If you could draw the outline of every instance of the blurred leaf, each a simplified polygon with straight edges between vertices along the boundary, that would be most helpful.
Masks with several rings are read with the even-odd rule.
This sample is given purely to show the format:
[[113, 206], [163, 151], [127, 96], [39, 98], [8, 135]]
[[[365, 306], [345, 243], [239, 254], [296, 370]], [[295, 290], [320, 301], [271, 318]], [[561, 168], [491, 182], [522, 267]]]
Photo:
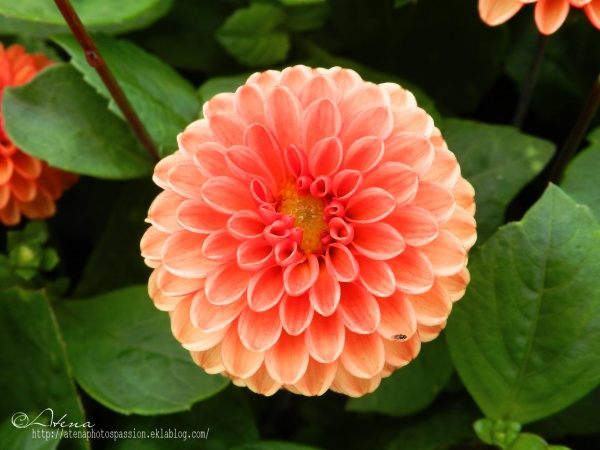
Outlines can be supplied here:
[[441, 337], [429, 343], [425, 344], [417, 358], [405, 367], [398, 370], [389, 377], [383, 380], [376, 391], [363, 397], [349, 400], [347, 406], [347, 410], [361, 412], [373, 412], [398, 416], [405, 416], [413, 414], [425, 408], [434, 401], [446, 384], [453, 372], [453, 366], [444, 339]]
[[580, 203], [588, 206], [594, 214], [597, 220], [600, 222], [600, 185], [597, 179], [598, 167], [600, 167], [600, 128], [597, 128], [588, 135], [590, 145], [584, 150], [568, 165], [561, 183], [561, 188], [575, 200]]
[[509, 450], [569, 450], [567, 447], [550, 445], [541, 437], [533, 434], [527, 433], [521, 433], [517, 438], [509, 447], [505, 447]]
[[[161, 156], [165, 156], [177, 149], [177, 135], [192, 121], [198, 116], [199, 104], [193, 87], [174, 70], [157, 58], [131, 43], [123, 40], [118, 40], [106, 35], [96, 35], [94, 39], [106, 62], [153, 139], [159, 148]], [[65, 35], [53, 39], [71, 55], [73, 65], [84, 75], [84, 79], [104, 97], [110, 101], [109, 108], [118, 116], [123, 117], [121, 112], [93, 67], [86, 62], [85, 54], [74, 37]]]
[[265, 67], [281, 62], [285, 59], [290, 48], [290, 40], [285, 28], [286, 16], [282, 8], [268, 4], [257, 3], [245, 8], [239, 9], [227, 19], [217, 33], [217, 38], [227, 51], [241, 63], [249, 67]]
[[600, 228], [587, 207], [576, 204], [557, 187], [552, 185], [521, 221], [504, 226], [475, 253], [469, 263], [471, 283], [465, 296], [455, 307], [447, 329], [448, 344], [456, 367], [468, 390], [488, 418], [512, 420], [525, 423], [546, 417], [570, 405], [600, 384], [600, 303], [592, 299], [600, 299], [600, 281], [597, 276], [600, 265]]
[[[0, 422], [10, 421], [10, 425], [3, 423], [2, 428], [8, 427], [9, 431], [0, 433], [0, 448], [22, 449], [55, 448], [33, 437], [33, 430], [26, 424], [37, 422], [42, 423], [59, 422], [64, 414], [64, 423], [85, 424], [82, 406], [72, 379], [59, 329], [47, 298], [42, 291], [28, 291], [14, 288], [0, 291], [0, 340], [2, 344], [0, 355], [0, 365], [3, 369], [0, 373], [0, 399]], [[76, 448], [90, 448], [84, 441], [74, 441]], [[40, 427], [43, 431], [57, 433], [57, 429], [49, 426]], [[8, 445], [3, 445], [12, 435], [16, 440]], [[17, 424], [19, 428], [13, 426], [12, 419]]]
[[[142, 27], [152, 23], [166, 13], [171, 6], [172, 0], [129, 0], [125, 2], [117, 0], [89, 0], [73, 2], [74, 8], [84, 24], [92, 30], [103, 30], [109, 32], [122, 32]], [[0, 24], [9, 26], [4, 32], [32, 34], [40, 36], [48, 36], [53, 33], [70, 31], [55, 3], [44, 0], [0, 0], [0, 14], [5, 15], [7, 20], [2, 20]]]
[[57, 315], [63, 331], [68, 353], [76, 380], [89, 395], [107, 407], [122, 413], [163, 414], [181, 411], [189, 408], [195, 402], [210, 397], [228, 385], [227, 378], [207, 374], [192, 361], [188, 351], [184, 350], [171, 334], [168, 315], [155, 309], [148, 297], [146, 286], [134, 286], [85, 300], [65, 301], [57, 305]]
[[107, 103], [83, 81], [80, 74], [68, 64], [57, 64], [44, 70], [31, 82], [22, 86], [5, 89], [2, 107], [6, 130], [13, 142], [27, 153], [47, 161], [52, 166], [76, 173], [105, 178], [131, 178], [149, 175], [152, 171], [152, 163], [139, 144], [127, 124], [120, 120], [107, 110]]
[[275, 441], [257, 441], [259, 442], [248, 443], [236, 446], [230, 450], [320, 450], [316, 447], [309, 446], [291, 442]]
[[[169, 430], [187, 434], [187, 439], [176, 439], [176, 446], [178, 450], [196, 449], [201, 448], [205, 450], [228, 450], [239, 444], [258, 439], [259, 433], [247, 400], [240, 388], [230, 386], [214, 396], [201, 402], [195, 404], [190, 411], [164, 416], [134, 416], [126, 418], [119, 417], [112, 426], [113, 429], [144, 431], [147, 435], [156, 430], [161, 430], [165, 432]], [[111, 443], [106, 449], [111, 450], [135, 450], [140, 449], [149, 450], [172, 450], [174, 439], [123, 439]], [[192, 436], [193, 432], [200, 433], [204, 432], [205, 438]]]
[[400, 8], [398, 7], [404, 6], [410, 3], [416, 3], [417, 0], [394, 0], [394, 4], [395, 8]]
[[486, 444], [500, 447], [501, 449], [505, 449], [511, 445], [518, 437], [521, 430], [521, 426], [518, 422], [501, 420], [479, 419], [473, 425], [475, 431], [478, 437]]
[[520, 132], [513, 127], [494, 125], [455, 119], [449, 119], [444, 123], [442, 134], [449, 147], [455, 154], [461, 166], [462, 175], [475, 187], [477, 209], [475, 216], [477, 221], [478, 243], [482, 244], [504, 221], [505, 209], [514, 196], [543, 169], [552, 156], [554, 148], [552, 143]]
[[73, 295], [77, 297], [86, 297], [107, 292], [135, 284], [146, 283], [150, 274], [150, 270], [144, 263], [140, 253], [140, 240], [148, 225], [145, 221], [148, 209], [158, 190], [149, 180], [136, 180], [125, 183], [122, 187], [120, 193], [113, 198], [113, 206], [101, 237], [95, 243], [95, 247], [88, 259], [81, 279]]
[[287, 6], [308, 5], [321, 4], [326, 3], [327, 0], [279, 0], [280, 3]]
[[308, 31], [322, 27], [327, 19], [330, 8], [328, 2], [324, 1], [307, 1], [279, 0], [290, 5], [285, 7], [286, 20], [285, 23], [287, 29], [291, 31], [298, 32]]
[[[15, 450], [53, 450], [57, 448], [60, 440], [53, 437], [50, 439], [51, 433], [60, 432], [43, 425], [32, 425], [25, 429], [20, 429], [14, 426], [9, 418], [0, 424], [0, 449]], [[39, 413], [28, 414], [31, 418], [35, 417]], [[42, 436], [48, 436], [48, 439], [43, 438]], [[33, 436], [40, 436], [39, 438]]]

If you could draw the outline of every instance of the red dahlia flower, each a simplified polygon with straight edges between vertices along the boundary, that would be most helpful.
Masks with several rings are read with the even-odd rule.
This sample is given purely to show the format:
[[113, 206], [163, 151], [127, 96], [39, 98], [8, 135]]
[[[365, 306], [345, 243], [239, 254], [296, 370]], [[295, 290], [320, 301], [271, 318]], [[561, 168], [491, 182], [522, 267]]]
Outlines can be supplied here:
[[593, 26], [600, 29], [600, 0], [479, 0], [479, 13], [481, 18], [487, 25], [494, 26], [504, 23], [518, 12], [525, 3], [536, 3], [534, 16], [536, 24], [540, 32], [545, 35], [549, 35], [557, 31], [564, 22], [569, 12], [571, 6], [583, 9]]
[[[8, 226], [16, 225], [20, 222], [22, 214], [31, 219], [44, 219], [54, 215], [56, 208], [55, 202], [77, 179], [76, 175], [49, 167], [46, 163], [23, 152], [13, 144], [4, 129], [4, 120], [0, 109], [0, 222]], [[5, 86], [16, 86], [27, 83], [43, 68], [53, 63], [42, 54], [27, 54], [22, 46], [18, 45], [9, 46], [6, 50], [0, 42], [0, 106]]]
[[154, 180], [163, 190], [150, 207], [148, 221], [152, 224], [141, 241], [142, 254], [153, 269], [148, 292], [159, 309], [170, 311], [173, 334], [208, 373], [220, 373], [267, 396], [282, 388], [306, 395], [319, 395], [329, 389], [356, 397], [375, 390], [381, 379], [414, 359], [422, 342], [435, 338], [445, 325], [453, 302], [462, 296], [469, 280], [465, 255], [475, 241], [474, 193], [429, 115], [417, 105], [413, 95], [394, 83], [374, 84], [362, 80], [356, 72], [336, 67], [328, 70], [296, 66], [287, 69], [254, 74], [234, 93], [219, 94], [204, 105], [204, 119], [192, 123], [179, 137], [179, 150], [156, 165]]

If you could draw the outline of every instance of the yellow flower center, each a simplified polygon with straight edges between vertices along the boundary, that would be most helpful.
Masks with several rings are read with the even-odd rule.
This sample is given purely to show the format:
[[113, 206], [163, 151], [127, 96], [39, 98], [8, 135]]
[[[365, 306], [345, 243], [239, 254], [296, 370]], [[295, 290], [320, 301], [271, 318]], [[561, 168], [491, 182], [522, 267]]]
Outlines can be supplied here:
[[323, 247], [321, 240], [324, 233], [328, 231], [328, 225], [323, 219], [325, 206], [323, 200], [316, 198], [309, 194], [300, 194], [297, 190], [294, 182], [288, 182], [283, 187], [281, 191], [281, 200], [279, 212], [295, 217], [294, 226], [303, 230], [303, 234], [300, 249], [305, 253], [313, 253], [321, 251]]

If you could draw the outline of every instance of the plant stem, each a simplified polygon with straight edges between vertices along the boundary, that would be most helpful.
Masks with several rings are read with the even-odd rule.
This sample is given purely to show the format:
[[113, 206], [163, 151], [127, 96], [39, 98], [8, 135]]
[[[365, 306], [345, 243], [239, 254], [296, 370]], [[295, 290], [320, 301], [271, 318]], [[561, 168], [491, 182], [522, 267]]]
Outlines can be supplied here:
[[570, 161], [579, 147], [600, 103], [600, 75], [599, 75], [577, 120], [565, 142], [559, 152], [552, 168], [550, 176], [550, 181], [557, 183], [559, 182], [569, 161]]
[[523, 86], [512, 121], [512, 125], [520, 129], [522, 128], [523, 122], [531, 100], [544, 56], [545, 51], [546, 39], [546, 35], [539, 34], [535, 47], [534, 52], [528, 71], [527, 77]]
[[160, 159], [156, 146], [145, 127], [121, 88], [113, 74], [110, 70], [93, 40], [73, 8], [69, 0], [55, 0], [56, 4], [83, 50], [89, 65], [96, 69], [97, 72], [135, 134], [153, 161], [157, 163]]

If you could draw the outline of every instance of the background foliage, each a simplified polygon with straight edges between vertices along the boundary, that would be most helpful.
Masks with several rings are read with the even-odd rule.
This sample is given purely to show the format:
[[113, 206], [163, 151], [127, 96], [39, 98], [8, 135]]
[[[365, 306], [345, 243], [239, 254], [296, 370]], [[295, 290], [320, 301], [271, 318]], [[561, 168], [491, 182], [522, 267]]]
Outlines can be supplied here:
[[[72, 0], [164, 157], [176, 149], [176, 135], [200, 114], [201, 104], [216, 93], [235, 90], [252, 71], [299, 64], [355, 68], [367, 81], [395, 81], [414, 92], [420, 104], [432, 115], [477, 193], [478, 242], [470, 257], [471, 285], [449, 319], [447, 330], [412, 363], [384, 381], [375, 393], [353, 400], [330, 392], [319, 398], [303, 398], [283, 391], [266, 399], [199, 370], [171, 335], [168, 318], [151, 305], [145, 287], [149, 273], [138, 253], [147, 208], [158, 191], [151, 181], [152, 165], [73, 38], [53, 2], [45, 0], [0, 0], [0, 36], [3, 44], [21, 43], [30, 51], [42, 51], [61, 63], [45, 70], [29, 84], [4, 91], [2, 112], [8, 134], [19, 147], [55, 166], [81, 174], [83, 178], [60, 200], [56, 218], [0, 231], [0, 302], [0, 449], [151, 449], [188, 448], [253, 450], [352, 449], [370, 448], [423, 450], [501, 447], [513, 449], [595, 449], [600, 438], [600, 188], [600, 121], [597, 114], [584, 145], [558, 185], [548, 185], [548, 168], [568, 133], [600, 69], [600, 34], [578, 10], [547, 42], [546, 56], [523, 131], [509, 125], [538, 34], [528, 6], [506, 25], [489, 29], [477, 16], [477, 0]], [[17, 411], [32, 417], [49, 407], [72, 422], [95, 424], [94, 430], [151, 430], [207, 431], [209, 438], [192, 440], [32, 439], [35, 430], [53, 430], [43, 424], [19, 430], [11, 421]]]

